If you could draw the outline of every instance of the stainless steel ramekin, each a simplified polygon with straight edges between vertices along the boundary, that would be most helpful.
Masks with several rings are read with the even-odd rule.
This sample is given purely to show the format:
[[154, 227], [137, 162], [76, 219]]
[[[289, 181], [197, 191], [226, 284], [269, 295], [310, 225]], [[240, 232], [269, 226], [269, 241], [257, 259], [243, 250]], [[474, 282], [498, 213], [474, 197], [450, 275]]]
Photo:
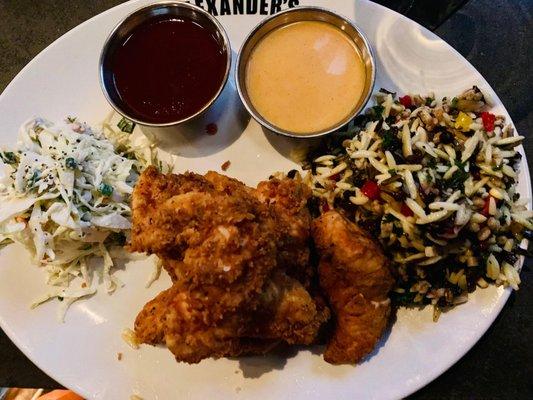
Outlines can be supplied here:
[[[236, 70], [236, 84], [239, 95], [244, 105], [253, 118], [269, 131], [292, 138], [316, 138], [332, 133], [345, 125], [362, 111], [370, 98], [375, 82], [375, 63], [372, 49], [365, 35], [348, 19], [327, 9], [316, 7], [296, 7], [274, 15], [264, 20], [255, 27], [245, 40], [239, 52]], [[350, 115], [328, 130], [318, 132], [311, 134], [297, 134], [280, 128], [272, 124], [261, 115], [254, 107], [248, 95], [246, 85], [246, 68], [251, 52], [259, 41], [270, 32], [284, 25], [301, 21], [320, 21], [329, 23], [339, 28], [347, 34], [353, 41], [360, 54], [365, 65], [366, 76], [364, 90], [359, 102]]]
[[[110, 104], [118, 113], [144, 127], [155, 128], [177, 127], [193, 121], [203, 115], [213, 104], [221, 94], [227, 82], [231, 67], [231, 46], [227, 35], [224, 29], [217, 19], [201, 8], [181, 1], [168, 1], [151, 4], [143, 7], [126, 16], [113, 30], [108, 37], [102, 50], [99, 63], [99, 74], [102, 91]], [[165, 123], [149, 123], [127, 113], [121, 105], [121, 100], [112, 81], [112, 75], [109, 64], [110, 57], [113, 52], [131, 32], [135, 28], [150, 18], [164, 15], [190, 18], [205, 28], [210, 29], [220, 42], [222, 48], [226, 51], [227, 57], [225, 74], [219, 89], [210, 101], [194, 114], [183, 119]]]

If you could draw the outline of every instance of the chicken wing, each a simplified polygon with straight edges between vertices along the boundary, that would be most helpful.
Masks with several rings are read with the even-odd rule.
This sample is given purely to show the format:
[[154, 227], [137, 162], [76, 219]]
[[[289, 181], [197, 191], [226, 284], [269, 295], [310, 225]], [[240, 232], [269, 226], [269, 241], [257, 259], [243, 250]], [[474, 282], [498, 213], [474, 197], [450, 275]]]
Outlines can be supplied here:
[[319, 271], [320, 284], [326, 295], [336, 317], [336, 323], [333, 335], [327, 346], [324, 356], [326, 361], [334, 364], [355, 363], [372, 351], [387, 326], [391, 312], [390, 300], [388, 294], [393, 284], [393, 279], [388, 267], [388, 261], [379, 246], [356, 225], [347, 220], [336, 211], [328, 211], [313, 222], [313, 236], [320, 256]]

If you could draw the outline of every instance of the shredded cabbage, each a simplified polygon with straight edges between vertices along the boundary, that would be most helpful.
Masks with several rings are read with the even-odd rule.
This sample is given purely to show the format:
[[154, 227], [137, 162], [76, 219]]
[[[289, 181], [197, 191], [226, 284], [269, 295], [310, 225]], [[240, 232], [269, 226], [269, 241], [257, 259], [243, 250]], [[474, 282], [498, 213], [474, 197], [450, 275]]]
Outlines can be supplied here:
[[[51, 287], [49, 292], [33, 303], [32, 308], [55, 297], [62, 302], [59, 315], [62, 320], [68, 306], [77, 299], [94, 294], [100, 279], [108, 293], [112, 293], [121, 283], [112, 273], [114, 265], [113, 258], [125, 257], [127, 252], [121, 251], [131, 227], [130, 198], [138, 176], [146, 166], [154, 164], [169, 170], [171, 166], [158, 161], [155, 149], [144, 136], [130, 134], [113, 129], [110, 115], [98, 130], [71, 118], [56, 124], [41, 118], [32, 119], [21, 126], [19, 140], [14, 151], [0, 151], [0, 246], [15, 242], [20, 243], [28, 249], [35, 263], [43, 267], [47, 274], [47, 284]], [[99, 256], [103, 261], [98, 267], [88, 267], [88, 259]], [[94, 279], [95, 272], [99, 279]]]

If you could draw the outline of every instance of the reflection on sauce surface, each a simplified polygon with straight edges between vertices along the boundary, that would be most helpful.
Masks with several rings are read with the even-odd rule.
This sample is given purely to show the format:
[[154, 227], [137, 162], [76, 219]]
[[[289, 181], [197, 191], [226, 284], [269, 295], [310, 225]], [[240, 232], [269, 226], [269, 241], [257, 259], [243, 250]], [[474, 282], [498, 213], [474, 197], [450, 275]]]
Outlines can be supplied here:
[[365, 81], [365, 67], [353, 41], [340, 29], [328, 23], [315, 21], [302, 21], [286, 25], [266, 35], [252, 51], [246, 70], [246, 87], [251, 101], [257, 111], [270, 123], [284, 130], [303, 135], [324, 131], [336, 125], [349, 116], [356, 106], [363, 92]]
[[164, 123], [175, 122], [193, 115], [200, 110], [216, 95], [223, 81], [226, 69], [227, 55], [219, 39], [208, 29], [189, 19], [165, 16], [151, 19], [136, 27], [112, 55], [111, 66], [115, 88], [123, 103], [124, 111], [137, 119], [150, 123]]

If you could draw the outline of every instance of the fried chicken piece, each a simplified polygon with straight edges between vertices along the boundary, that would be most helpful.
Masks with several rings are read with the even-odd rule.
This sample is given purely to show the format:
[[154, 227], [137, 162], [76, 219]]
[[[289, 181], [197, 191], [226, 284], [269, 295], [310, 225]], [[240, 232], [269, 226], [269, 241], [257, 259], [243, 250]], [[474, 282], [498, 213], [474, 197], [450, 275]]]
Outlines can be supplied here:
[[148, 302], [137, 316], [134, 325], [134, 329], [137, 340], [141, 343], [156, 345], [164, 342], [166, 316], [168, 308], [176, 295], [178, 291], [178, 287], [174, 284], [172, 287], [159, 293], [155, 298]]
[[308, 345], [316, 341], [320, 328], [330, 317], [329, 309], [321, 304], [317, 304], [308, 292], [299, 281], [286, 275], [283, 271], [277, 270], [267, 283], [261, 296], [261, 300], [256, 312], [252, 316], [252, 320], [245, 334], [247, 336], [265, 339], [280, 339], [289, 344]]
[[260, 201], [270, 206], [274, 213], [278, 227], [277, 231], [279, 235], [278, 246], [278, 264], [287, 271], [289, 275], [299, 280], [305, 287], [309, 289], [313, 271], [310, 265], [310, 240], [312, 219], [306, 203], [312, 195], [308, 186], [303, 183], [299, 175], [292, 179], [288, 178], [280, 179], [275, 178], [259, 183], [256, 190], [256, 194]]
[[271, 272], [276, 266], [275, 253], [276, 249], [275, 238], [275, 225], [266, 207], [250, 196], [246, 197], [221, 195], [217, 192], [213, 193], [190, 192], [182, 195], [175, 196], [161, 205], [153, 217], [153, 222], [159, 231], [167, 231], [169, 235], [160, 235], [161, 241], [157, 244], [152, 245], [152, 249], [160, 255], [171, 253], [181, 269], [180, 276], [193, 285], [208, 285], [223, 286], [229, 293], [218, 301], [225, 300], [221, 306], [237, 307], [237, 297], [243, 295], [243, 301], [259, 292]]
[[[157, 253], [164, 258], [171, 258], [180, 269], [180, 278], [169, 291], [164, 292], [147, 304], [136, 320], [136, 331], [142, 342], [152, 343], [163, 340], [179, 361], [197, 362], [204, 358], [239, 354], [245, 350], [239, 341], [249, 318], [250, 310], [254, 310], [259, 302], [259, 294], [276, 265], [275, 223], [268, 208], [244, 189], [237, 195], [231, 195], [219, 190], [206, 179], [193, 175], [181, 176], [169, 175], [170, 184], [164, 184], [162, 175], [148, 171], [153, 187], [141, 177], [140, 188], [134, 190], [134, 197], [142, 197], [134, 206], [134, 225], [140, 222], [147, 231], [134, 229], [130, 249]], [[161, 188], [172, 191], [173, 196], [159, 195]], [[174, 183], [184, 184], [182, 188], [173, 187]], [[186, 183], [189, 177], [193, 183]]]
[[[309, 247], [311, 218], [306, 205], [311, 193], [308, 187], [302, 183], [300, 179], [272, 179], [259, 184], [257, 190], [248, 187], [238, 180], [210, 171], [205, 176], [189, 173], [178, 175], [173, 174], [163, 175], [153, 167], [149, 167], [141, 176], [136, 186], [132, 200], [133, 218], [131, 242], [129, 246], [130, 251], [134, 251], [160, 254], [163, 258], [166, 253], [172, 253], [171, 259], [179, 263], [182, 257], [176, 257], [176, 253], [182, 252], [185, 245], [179, 243], [184, 237], [176, 237], [175, 233], [182, 230], [182, 226], [174, 226], [172, 218], [165, 218], [165, 213], [160, 210], [166, 202], [181, 203], [187, 199], [173, 197], [194, 192], [225, 195], [236, 198], [230, 210], [225, 210], [225, 217], [233, 213], [234, 219], [246, 217], [237, 211], [244, 208], [238, 203], [252, 194], [262, 203], [268, 206], [275, 220], [278, 239], [278, 264], [288, 271], [289, 275], [294, 276], [308, 287], [312, 271], [309, 265]], [[197, 206], [202, 219], [217, 218], [220, 211], [225, 209], [226, 204], [210, 210], [207, 203], [202, 205], [200, 196], [192, 195], [188, 201], [190, 210]], [[164, 263], [165, 268], [174, 280], [177, 278], [176, 271], [169, 263]], [[196, 222], [188, 219], [187, 224], [192, 225]]]
[[129, 250], [133, 252], [141, 252], [154, 253], [154, 246], [158, 246], [162, 240], [166, 243], [169, 239], [170, 232], [155, 225], [153, 219], [159, 207], [166, 201], [174, 196], [187, 193], [192, 191], [199, 192], [210, 192], [214, 191], [213, 185], [202, 176], [197, 174], [189, 173], [180, 175], [170, 174], [166, 175], [162, 174], [154, 167], [150, 165], [141, 175], [135, 187], [132, 198], [132, 224], [131, 241], [129, 245]]
[[201, 290], [189, 291], [179, 282], [160, 294], [146, 305], [136, 318], [135, 331], [139, 342], [153, 345], [163, 343], [174, 353], [179, 360], [191, 363], [197, 362], [206, 357], [236, 356], [243, 354], [264, 354], [282, 341], [289, 344], [308, 345], [315, 342], [321, 326], [329, 317], [329, 308], [319, 307], [299, 282], [280, 271], [276, 271], [259, 298], [259, 303], [255, 311], [233, 314], [228, 319], [217, 306], [204, 309], [209, 297], [219, 298], [223, 296], [216, 287], [205, 287]]
[[[247, 322], [247, 317], [243, 310], [227, 310], [220, 307], [213, 307], [218, 300], [217, 291], [220, 296], [223, 288], [211, 287], [206, 290], [179, 290], [171, 303], [168, 307], [164, 324], [164, 340], [166, 345], [175, 356], [178, 361], [184, 361], [190, 363], [196, 363], [207, 357], [219, 358], [226, 356], [235, 356], [241, 354], [240, 338], [244, 327]], [[176, 286], [181, 286], [179, 282]]]
[[218, 173], [213, 171], [209, 171], [204, 176], [207, 181], [213, 186], [216, 191], [223, 193], [230, 196], [234, 196], [238, 195], [242, 196], [253, 195], [253, 189], [247, 186], [243, 183], [236, 179]]
[[391, 312], [390, 300], [388, 294], [393, 285], [393, 279], [388, 267], [388, 261], [381, 249], [366, 233], [353, 223], [347, 220], [336, 211], [329, 211], [314, 221], [313, 228], [313, 236], [320, 255], [319, 274], [320, 284], [326, 295], [336, 317], [336, 324], [334, 332], [324, 354], [324, 359], [331, 364], [355, 363], [372, 351], [387, 326]]
[[[266, 282], [261, 291], [257, 296], [257, 302], [250, 305], [246, 327], [242, 336], [249, 339], [253, 338], [272, 341], [283, 341], [289, 344], [295, 344], [304, 345], [314, 343], [322, 326], [330, 318], [330, 312], [323, 302], [317, 302], [302, 285], [299, 281], [286, 275], [282, 270], [276, 270]], [[210, 297], [216, 297], [219, 304], [212, 306], [212, 311], [221, 305], [225, 308], [236, 306], [231, 303], [238, 299], [233, 293], [228, 295], [227, 293], [217, 294], [210, 293]], [[173, 260], [166, 259], [162, 262], [174, 265], [180, 264]], [[147, 309], [152, 310], [151, 304], [147, 303]], [[157, 315], [157, 311], [149, 311]], [[210, 289], [204, 287], [204, 292]]]
[[154, 345], [165, 344], [176, 356], [177, 360], [192, 363], [196, 363], [207, 357], [235, 357], [240, 355], [263, 354], [271, 350], [280, 343], [280, 339], [266, 339], [243, 337], [242, 331], [248, 322], [236, 315], [217, 323], [211, 322], [212, 313], [202, 311], [202, 301], [195, 301], [193, 296], [177, 283], [169, 289], [162, 292], [145, 306], [136, 318], [134, 327], [137, 340], [141, 343]]
[[[226, 225], [240, 222], [246, 219], [254, 219], [257, 213], [263, 220], [272, 219], [270, 211], [251, 194], [253, 190], [237, 180], [210, 171], [205, 176], [189, 173], [178, 175], [173, 174], [165, 175], [160, 173], [153, 167], [149, 167], [142, 174], [134, 190], [132, 202], [133, 217], [131, 242], [128, 247], [130, 251], [155, 253], [164, 258], [166, 254], [171, 254], [170, 258], [178, 262], [182, 260], [185, 249], [198, 243], [215, 227], [224, 234], [229, 234]], [[174, 281], [177, 276], [170, 265], [166, 262], [165, 266]], [[209, 220], [209, 224], [200, 222]], [[218, 196], [215, 200], [213, 196]]]
[[[241, 339], [243, 328], [246, 324], [246, 314], [222, 312], [206, 306], [210, 301], [208, 297], [222, 290], [212, 287], [205, 290], [191, 290], [180, 281], [161, 293], [144, 307], [135, 320], [135, 334], [140, 343], [155, 344], [164, 343], [175, 356], [178, 361], [184, 361], [190, 363], [196, 363], [207, 357], [235, 356], [252, 349], [252, 342], [245, 349], [241, 344]], [[256, 343], [254, 349], [260, 353], [261, 349]]]

